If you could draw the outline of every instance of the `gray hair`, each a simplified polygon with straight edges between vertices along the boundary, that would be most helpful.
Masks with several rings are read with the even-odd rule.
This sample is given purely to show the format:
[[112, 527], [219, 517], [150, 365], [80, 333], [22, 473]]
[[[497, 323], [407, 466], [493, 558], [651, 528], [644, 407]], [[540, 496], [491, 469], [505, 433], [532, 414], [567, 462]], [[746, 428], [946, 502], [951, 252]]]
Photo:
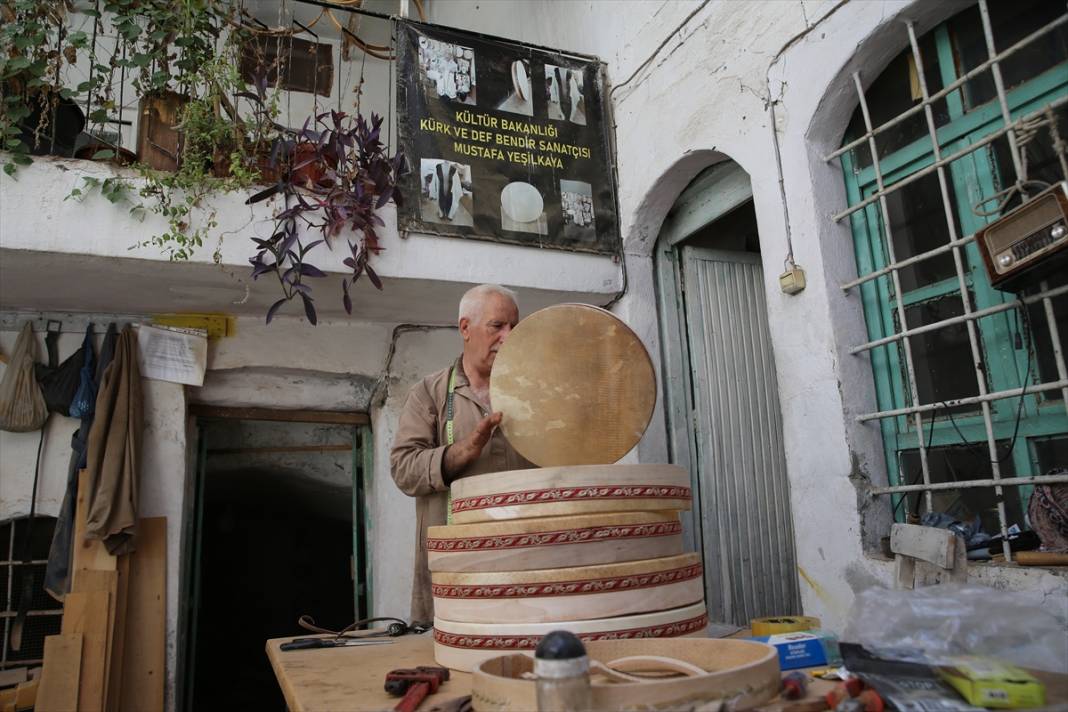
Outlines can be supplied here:
[[470, 289], [464, 294], [459, 303], [458, 319], [468, 318], [472, 322], [476, 322], [481, 318], [482, 304], [485, 297], [490, 294], [497, 294], [507, 298], [518, 308], [517, 294], [512, 290], [497, 284], [481, 284]]

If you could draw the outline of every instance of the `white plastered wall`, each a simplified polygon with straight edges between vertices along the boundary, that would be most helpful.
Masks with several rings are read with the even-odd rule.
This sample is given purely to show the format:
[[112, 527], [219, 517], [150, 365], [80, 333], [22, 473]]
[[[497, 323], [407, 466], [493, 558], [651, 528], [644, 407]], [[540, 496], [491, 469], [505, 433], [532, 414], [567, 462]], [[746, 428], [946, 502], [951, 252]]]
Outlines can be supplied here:
[[[841, 171], [821, 158], [838, 145], [856, 101], [849, 74], [858, 67], [870, 81], [908, 42], [901, 20], [908, 15], [924, 29], [952, 14], [965, 3], [882, 2], [712, 3], [689, 22], [706, 30], [683, 30], [634, 81], [617, 92], [616, 112], [622, 222], [631, 283], [641, 285], [660, 224], [679, 191], [702, 168], [725, 156], [737, 162], [751, 177], [764, 265], [769, 316], [780, 397], [804, 612], [822, 617], [824, 625], [841, 631], [855, 594], [873, 585], [889, 585], [891, 564], [867, 553], [890, 525], [884, 502], [867, 496], [867, 487], [887, 482], [878, 427], [857, 424], [855, 415], [876, 409], [868, 359], [848, 355], [848, 346], [867, 340], [859, 302], [837, 286], [856, 275], [848, 226], [836, 224], [829, 217], [846, 205]], [[998, 588], [1023, 589], [1053, 608], [1068, 628], [1068, 582], [1049, 571], [1022, 571], [1008, 567], [972, 567], [972, 579]], [[785, 224], [766, 100], [775, 99], [794, 256], [807, 273], [808, 289], [793, 298], [780, 293], [777, 280], [787, 249]], [[650, 297], [639, 289], [623, 298], [616, 310], [652, 342], [658, 342], [657, 331], [644, 328], [654, 318]], [[625, 63], [612, 73], [615, 79], [630, 76]]]

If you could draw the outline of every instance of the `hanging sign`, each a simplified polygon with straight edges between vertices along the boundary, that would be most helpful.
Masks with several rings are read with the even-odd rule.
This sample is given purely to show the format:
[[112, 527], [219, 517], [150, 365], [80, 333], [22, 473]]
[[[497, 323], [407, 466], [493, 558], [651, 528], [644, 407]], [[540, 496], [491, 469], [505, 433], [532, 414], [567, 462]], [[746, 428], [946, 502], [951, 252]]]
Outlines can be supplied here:
[[604, 66], [601, 62], [474, 34], [405, 21], [399, 23], [397, 96], [400, 146], [408, 160], [410, 171], [402, 187], [405, 200], [398, 214], [401, 230], [575, 250], [616, 253], [620, 244], [613, 173], [605, 108]]

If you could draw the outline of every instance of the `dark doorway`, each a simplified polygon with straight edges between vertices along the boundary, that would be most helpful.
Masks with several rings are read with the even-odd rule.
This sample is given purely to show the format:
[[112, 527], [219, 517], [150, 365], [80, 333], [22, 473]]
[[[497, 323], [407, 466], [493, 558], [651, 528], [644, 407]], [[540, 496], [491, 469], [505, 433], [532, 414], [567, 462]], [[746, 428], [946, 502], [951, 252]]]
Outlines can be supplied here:
[[285, 712], [285, 702], [265, 652], [267, 639], [300, 634], [297, 619], [306, 613], [325, 627], [339, 629], [355, 620], [364, 604], [355, 593], [362, 590], [363, 574], [355, 579], [354, 543], [359, 547], [361, 522], [354, 528], [353, 474], [360, 475], [359, 431], [353, 425], [237, 420], [202, 420], [198, 526], [193, 548], [199, 551], [199, 561], [190, 561], [193, 581], [188, 629], [185, 710], [246, 709]]

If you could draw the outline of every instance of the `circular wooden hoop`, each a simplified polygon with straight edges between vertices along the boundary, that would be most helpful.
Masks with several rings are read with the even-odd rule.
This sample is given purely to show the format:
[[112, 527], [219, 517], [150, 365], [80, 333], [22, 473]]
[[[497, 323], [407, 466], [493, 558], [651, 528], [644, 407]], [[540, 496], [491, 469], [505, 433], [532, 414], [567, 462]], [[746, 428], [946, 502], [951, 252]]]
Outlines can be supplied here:
[[432, 573], [432, 590], [436, 615], [450, 621], [478, 623], [495, 623], [499, 622], [532, 623], [615, 617], [690, 605], [704, 599], [702, 567], [698, 554], [691, 554], [614, 564], [527, 571], [487, 573]]
[[702, 601], [689, 606], [643, 614], [608, 618], [525, 624], [503, 623], [482, 624], [451, 621], [436, 617], [434, 626], [435, 656], [438, 664], [462, 671], [471, 671], [480, 661], [509, 652], [533, 652], [541, 638], [552, 630], [567, 629], [583, 640], [704, 636], [708, 621], [705, 605]]
[[615, 464], [541, 468], [490, 473], [460, 479], [451, 484], [452, 504], [452, 522], [456, 524], [499, 520], [607, 512], [676, 510], [689, 510], [691, 505], [690, 476], [683, 467], [664, 464]]
[[542, 467], [614, 463], [630, 451], [642, 436], [650, 420], [656, 399], [656, 377], [648, 354], [640, 339], [624, 322], [607, 310], [584, 304], [562, 304], [541, 309], [519, 322], [495, 357], [490, 384], [490, 397], [494, 410], [504, 413], [501, 428], [513, 447], [528, 460]]
[[427, 540], [429, 571], [516, 571], [602, 564], [672, 556], [682, 553], [681, 523], [676, 512], [634, 512], [625, 513], [563, 516], [429, 527]]
[[[773, 647], [755, 641], [687, 638], [670, 640], [656, 639], [600, 641], [586, 642], [589, 659], [604, 662], [637, 655], [670, 657], [688, 662], [708, 671], [707, 674], [684, 678], [626, 683], [601, 684], [595, 679], [592, 686], [594, 710], [669, 709], [689, 708], [717, 700], [731, 700], [731, 709], [749, 709], [767, 702], [779, 692], [780, 672], [777, 653]], [[534, 681], [520, 678], [524, 673], [533, 672], [533, 659], [527, 655], [513, 654], [488, 659], [475, 666], [472, 681], [472, 704], [480, 712], [523, 712], [537, 708]]]

